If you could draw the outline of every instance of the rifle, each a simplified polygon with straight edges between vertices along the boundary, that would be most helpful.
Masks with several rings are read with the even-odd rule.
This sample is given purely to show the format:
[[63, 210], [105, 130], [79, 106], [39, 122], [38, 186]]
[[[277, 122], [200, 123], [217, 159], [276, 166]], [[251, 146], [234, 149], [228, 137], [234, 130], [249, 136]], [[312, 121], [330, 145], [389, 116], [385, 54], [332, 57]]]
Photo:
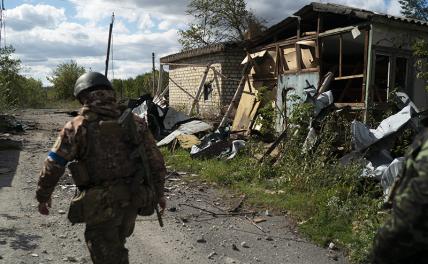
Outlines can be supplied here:
[[[152, 190], [155, 194], [155, 187], [153, 181], [152, 175], [148, 163], [146, 152], [144, 146], [140, 142], [140, 136], [137, 130], [136, 124], [134, 120], [132, 110], [128, 108], [124, 112], [121, 116], [118, 121], [119, 125], [120, 125], [128, 131], [131, 143], [137, 146], [136, 152], [141, 159], [143, 170], [142, 169], [143, 179]], [[163, 227], [163, 222], [162, 217], [159, 211], [158, 205], [156, 200], [156, 204], [154, 204], [154, 209], [157, 215], [157, 218], [160, 226]]]

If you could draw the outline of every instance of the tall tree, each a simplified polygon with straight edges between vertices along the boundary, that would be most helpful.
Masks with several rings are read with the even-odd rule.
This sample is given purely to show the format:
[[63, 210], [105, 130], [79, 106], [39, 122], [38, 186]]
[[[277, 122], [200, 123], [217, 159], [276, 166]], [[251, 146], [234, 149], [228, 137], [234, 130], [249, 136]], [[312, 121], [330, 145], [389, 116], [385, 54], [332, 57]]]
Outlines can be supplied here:
[[71, 60], [70, 62], [66, 62], [59, 64], [55, 70], [53, 71], [52, 75], [47, 77], [48, 81], [52, 83], [58, 99], [72, 99], [73, 97], [74, 86], [76, 81], [81, 75], [85, 73], [84, 67], [78, 65], [75, 61]]
[[190, 23], [187, 29], [178, 31], [180, 36], [179, 41], [184, 49], [195, 48], [210, 45], [216, 43], [228, 41], [237, 41], [244, 40], [249, 29], [260, 29], [264, 28], [264, 21], [256, 16], [253, 12], [248, 10], [246, 6], [245, 0], [191, 0], [188, 6], [186, 13], [194, 17], [194, 22]]
[[15, 50], [12, 46], [8, 46], [0, 49], [0, 111], [11, 107], [17, 105], [19, 101], [18, 99], [21, 92], [21, 88], [17, 85], [19, 78], [19, 72], [21, 68], [21, 61], [13, 57]]
[[[413, 52], [416, 59], [415, 64], [418, 78], [424, 80], [426, 89], [428, 92], [428, 71], [427, 73], [428, 65], [428, 44], [426, 40], [420, 39], [414, 43], [413, 48]], [[428, 21], [428, 0], [399, 0], [402, 9], [401, 13], [405, 16], [409, 18], [413, 18], [425, 21]]]
[[399, 0], [402, 10], [401, 12], [405, 17], [418, 19], [421, 20], [428, 21], [428, 1], [426, 0]]

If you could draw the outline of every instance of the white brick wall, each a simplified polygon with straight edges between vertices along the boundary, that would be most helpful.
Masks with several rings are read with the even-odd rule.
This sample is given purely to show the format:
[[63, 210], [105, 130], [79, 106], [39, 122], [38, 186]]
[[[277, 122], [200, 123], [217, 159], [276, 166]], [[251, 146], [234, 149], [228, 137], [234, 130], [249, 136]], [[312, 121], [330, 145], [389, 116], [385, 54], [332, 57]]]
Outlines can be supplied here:
[[[220, 72], [226, 76], [235, 80], [225, 79], [219, 76], [218, 79], [220, 87], [217, 87], [214, 79], [212, 86], [213, 89], [210, 100], [205, 101], [202, 93], [199, 104], [199, 111], [202, 116], [211, 116], [220, 114], [230, 102], [241, 78], [242, 70], [241, 62], [245, 56], [244, 51], [234, 50], [223, 52], [184, 59], [174, 63], [193, 64], [198, 64], [205, 65], [211, 62], [214, 67]], [[169, 83], [169, 102], [172, 107], [179, 109], [188, 111], [193, 103], [193, 99], [175, 85], [177, 84], [195, 97], [206, 67], [182, 66], [170, 66], [169, 76], [176, 84], [171, 81]], [[206, 82], [213, 80], [214, 76], [214, 72], [210, 70], [207, 77]]]

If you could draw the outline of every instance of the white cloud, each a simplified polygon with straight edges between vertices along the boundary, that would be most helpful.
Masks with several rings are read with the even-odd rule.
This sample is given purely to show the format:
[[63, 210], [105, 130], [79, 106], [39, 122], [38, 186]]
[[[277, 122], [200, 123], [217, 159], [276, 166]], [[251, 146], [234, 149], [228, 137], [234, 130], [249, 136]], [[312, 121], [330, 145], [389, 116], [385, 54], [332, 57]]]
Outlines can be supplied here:
[[29, 30], [35, 27], [54, 28], [66, 20], [65, 11], [63, 8], [58, 8], [48, 5], [42, 4], [32, 5], [28, 4], [24, 4], [12, 9], [6, 11], [7, 25], [11, 28], [17, 31]]
[[89, 1], [83, 0], [71, 0], [71, 2], [75, 4], [77, 17], [79, 18], [97, 22], [111, 16], [112, 12], [114, 12], [116, 17], [122, 18], [131, 23], [137, 22], [140, 29], [146, 29], [155, 26], [153, 22], [152, 18], [162, 21], [168, 21], [168, 23], [178, 25], [183, 25], [184, 20], [185, 22], [189, 18], [185, 16], [185, 11], [188, 1], [189, 0], [177, 0], [173, 1], [159, 0], [125, 0], [121, 1], [111, 0], [93, 0]]
[[159, 31], [160, 30], [168, 30], [171, 26], [170, 22], [166, 20], [163, 21], [158, 24]]
[[[16, 48], [16, 55], [20, 57], [24, 65], [23, 73], [41, 80], [46, 84], [46, 76], [51, 74], [52, 70], [59, 64], [73, 59], [86, 68], [96, 71], [104, 72], [108, 33], [108, 23], [113, 11], [116, 17], [113, 32], [113, 65], [116, 78], [128, 78], [151, 70], [151, 53], [155, 51], [157, 59], [176, 52], [180, 49], [177, 39], [177, 29], [182, 28], [191, 18], [185, 15], [186, 6], [189, 0], [125, 0], [121, 1], [111, 0], [70, 0], [76, 9], [76, 18], [66, 17], [64, 9], [45, 4], [23, 4], [7, 11], [7, 41]], [[248, 0], [248, 6], [258, 15], [267, 19], [270, 24], [277, 23], [310, 2], [311, 0], [296, 1], [286, 0]], [[393, 0], [387, 3], [382, 0], [336, 0], [332, 2], [356, 7], [395, 14], [399, 13], [399, 7], [398, 0]], [[113, 76], [111, 71], [109, 77]]]
[[402, 16], [401, 11], [401, 6], [398, 1], [399, 0], [391, 0], [389, 4], [389, 6], [387, 10], [387, 13], [393, 15]]
[[395, 15], [399, 15], [399, 5], [398, 0], [391, 0], [388, 5], [385, 0], [320, 0], [316, 1], [312, 0], [303, 0], [299, 1], [291, 0], [247, 0], [248, 7], [257, 15], [267, 20], [268, 24], [271, 25], [276, 23], [284, 19], [288, 16], [294, 13], [304, 6], [313, 2], [332, 3], [344, 5], [378, 12], [387, 13]]

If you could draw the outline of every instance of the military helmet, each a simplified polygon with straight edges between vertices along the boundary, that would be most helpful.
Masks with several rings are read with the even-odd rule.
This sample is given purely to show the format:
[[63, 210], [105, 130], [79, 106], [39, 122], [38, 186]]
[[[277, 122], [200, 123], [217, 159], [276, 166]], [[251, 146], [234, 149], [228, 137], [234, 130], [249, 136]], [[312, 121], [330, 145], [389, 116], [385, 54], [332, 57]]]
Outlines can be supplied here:
[[80, 76], [77, 80], [74, 87], [74, 96], [77, 98], [81, 92], [85, 91], [94, 90], [113, 90], [113, 88], [109, 80], [102, 74], [98, 72], [89, 72]]

